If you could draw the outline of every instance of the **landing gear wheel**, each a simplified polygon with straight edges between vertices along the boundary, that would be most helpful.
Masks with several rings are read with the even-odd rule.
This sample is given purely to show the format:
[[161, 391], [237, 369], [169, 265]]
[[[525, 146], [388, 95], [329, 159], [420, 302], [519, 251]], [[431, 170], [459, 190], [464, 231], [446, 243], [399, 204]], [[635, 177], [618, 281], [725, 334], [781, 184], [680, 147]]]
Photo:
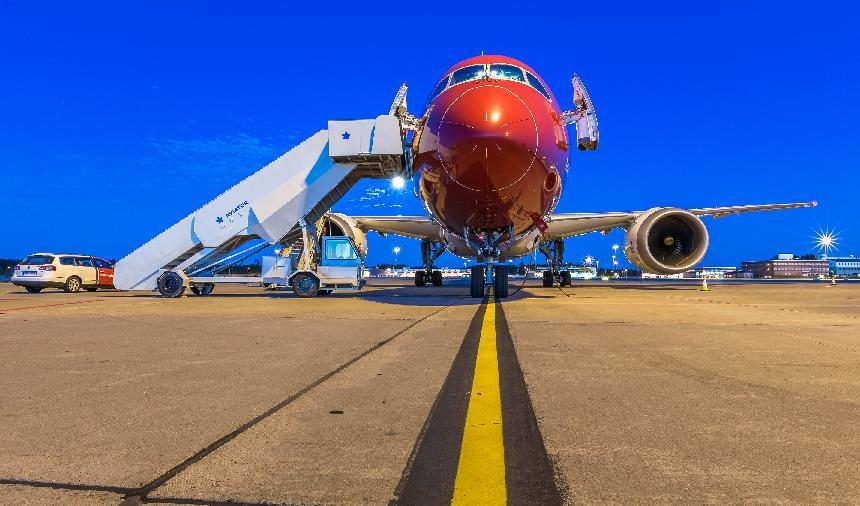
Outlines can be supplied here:
[[63, 288], [65, 292], [70, 293], [79, 292], [82, 286], [81, 279], [76, 276], [70, 276], [67, 280]]
[[311, 275], [305, 274], [297, 274], [292, 281], [293, 290], [296, 295], [300, 297], [313, 297], [317, 295], [319, 290], [319, 281]]
[[426, 286], [425, 271], [421, 270], [420, 270], [415, 272], [415, 279], [414, 277], [415, 286]]
[[543, 287], [552, 287], [553, 285], [553, 279], [552, 272], [550, 271], [544, 271], [543, 274]]
[[42, 291], [44, 289], [41, 287], [26, 286], [25, 289], [28, 293], [38, 293]]
[[508, 265], [498, 265], [494, 267], [494, 293], [496, 298], [505, 298], [509, 296], [508, 283]]
[[485, 278], [484, 267], [480, 266], [472, 266], [470, 274], [470, 296], [481, 298], [484, 296], [484, 282]]
[[432, 271], [431, 278], [432, 276], [432, 282], [433, 286], [439, 287], [442, 286], [442, 275], [441, 271]]
[[205, 296], [211, 294], [215, 287], [214, 283], [205, 283], [196, 285], [190, 287], [191, 291], [196, 295]]
[[185, 285], [182, 276], [175, 272], [165, 272], [157, 279], [157, 287], [162, 296], [168, 298], [174, 298], [181, 297], [185, 292], [187, 287]]
[[559, 274], [561, 274], [561, 280], [560, 284], [562, 287], [571, 286], [572, 282], [571, 272], [569, 271], [563, 271]]

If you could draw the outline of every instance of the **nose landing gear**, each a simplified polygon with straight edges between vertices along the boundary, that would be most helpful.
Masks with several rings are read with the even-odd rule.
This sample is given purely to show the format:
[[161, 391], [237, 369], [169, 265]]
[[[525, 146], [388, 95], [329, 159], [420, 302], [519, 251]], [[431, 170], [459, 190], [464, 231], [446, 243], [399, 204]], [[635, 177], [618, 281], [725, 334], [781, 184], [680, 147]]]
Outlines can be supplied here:
[[496, 298], [506, 298], [509, 294], [509, 288], [508, 265], [495, 265], [489, 264], [486, 266], [475, 266], [471, 267], [470, 278], [470, 297], [481, 298], [485, 296], [485, 285], [493, 285], [493, 293]]
[[472, 266], [470, 272], [470, 297], [482, 298], [484, 296], [485, 278], [484, 266]]

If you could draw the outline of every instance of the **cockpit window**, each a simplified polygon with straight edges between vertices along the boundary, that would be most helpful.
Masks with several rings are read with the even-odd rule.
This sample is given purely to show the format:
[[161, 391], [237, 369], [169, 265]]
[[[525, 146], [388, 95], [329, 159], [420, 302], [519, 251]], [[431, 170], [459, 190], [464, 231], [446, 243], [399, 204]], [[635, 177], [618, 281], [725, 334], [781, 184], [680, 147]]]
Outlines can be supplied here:
[[522, 69], [513, 65], [505, 64], [492, 64], [489, 68], [489, 72], [490, 78], [497, 79], [504, 79], [525, 82], [525, 78]]
[[483, 65], [472, 65], [460, 68], [441, 80], [436, 86], [430, 96], [428, 102], [433, 100], [446, 89], [451, 86], [468, 81], [485, 78], [510, 80], [525, 83], [534, 88], [548, 100], [552, 101], [548, 91], [536, 76], [529, 72], [515, 65], [502, 63], [497, 64]]
[[452, 74], [452, 78], [451, 85], [471, 80], [483, 78], [486, 74], [484, 65], [473, 65], [459, 69]]
[[545, 88], [541, 83], [539, 79], [532, 74], [526, 71], [526, 76], [529, 84], [542, 94], [546, 99], [551, 101], [551, 97]]
[[430, 100], [434, 99], [437, 96], [448, 86], [449, 76], [447, 76], [439, 82], [432, 92], [430, 96]]

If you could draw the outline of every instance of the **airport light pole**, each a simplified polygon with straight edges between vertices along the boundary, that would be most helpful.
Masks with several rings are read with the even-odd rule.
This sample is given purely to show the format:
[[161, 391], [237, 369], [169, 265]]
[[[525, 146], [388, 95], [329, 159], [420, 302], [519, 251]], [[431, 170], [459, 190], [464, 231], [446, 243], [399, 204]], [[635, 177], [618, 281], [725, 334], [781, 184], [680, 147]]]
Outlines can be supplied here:
[[617, 256], [617, 252], [620, 247], [616, 242], [612, 246], [613, 253], [612, 257], [613, 269], [614, 271], [617, 270], [618, 264]]
[[[589, 255], [584, 258], [584, 262], [587, 267], [588, 265], [590, 268], [594, 261], [594, 258], [591, 256]], [[595, 278], [597, 274], [595, 271]]]

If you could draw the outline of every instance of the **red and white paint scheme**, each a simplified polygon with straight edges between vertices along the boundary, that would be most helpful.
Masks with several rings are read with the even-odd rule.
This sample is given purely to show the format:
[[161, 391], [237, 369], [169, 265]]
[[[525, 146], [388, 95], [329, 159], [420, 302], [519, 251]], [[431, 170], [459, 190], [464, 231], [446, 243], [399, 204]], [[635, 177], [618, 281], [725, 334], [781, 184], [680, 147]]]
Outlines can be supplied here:
[[[482, 295], [485, 276], [490, 276], [492, 266], [508, 258], [526, 255], [537, 249], [546, 254], [551, 267], [544, 277], [544, 285], [570, 284], [570, 273], [558, 270], [563, 260], [563, 238], [595, 231], [607, 232], [618, 226], [628, 231], [624, 249], [630, 261], [645, 271], [668, 274], [686, 271], [700, 261], [706, 252], [709, 238], [700, 216], [722, 216], [744, 212], [813, 206], [815, 202], [683, 210], [670, 207], [631, 212], [552, 214], [562, 192], [569, 169], [569, 152], [574, 146], [583, 151], [598, 149], [597, 117], [590, 97], [578, 75], [573, 77], [572, 109], [564, 110], [548, 86], [533, 68], [515, 59], [498, 55], [483, 55], [463, 60], [445, 72], [432, 92], [423, 116], [417, 119], [405, 112], [405, 91], [401, 108], [396, 100], [392, 108], [414, 133], [412, 145], [413, 167], [418, 192], [429, 217], [354, 217], [359, 228], [423, 239], [424, 270], [416, 273], [416, 285], [431, 283], [434, 259], [442, 252], [440, 246], [461, 257], [474, 258], [485, 265], [472, 270], [473, 296]], [[503, 265], [499, 266], [505, 280], [496, 281], [496, 293], [503, 296], [507, 291]], [[576, 140], [569, 141], [566, 125], [575, 124]]]
[[532, 69], [511, 58], [482, 56], [463, 61], [446, 72], [431, 99], [414, 154], [413, 167], [419, 178], [418, 189], [432, 216], [445, 227], [476, 240], [483, 233], [498, 232], [503, 240], [524, 234], [536, 227], [545, 227], [544, 219], [558, 202], [568, 169], [568, 140], [562, 111], [546, 86]]

